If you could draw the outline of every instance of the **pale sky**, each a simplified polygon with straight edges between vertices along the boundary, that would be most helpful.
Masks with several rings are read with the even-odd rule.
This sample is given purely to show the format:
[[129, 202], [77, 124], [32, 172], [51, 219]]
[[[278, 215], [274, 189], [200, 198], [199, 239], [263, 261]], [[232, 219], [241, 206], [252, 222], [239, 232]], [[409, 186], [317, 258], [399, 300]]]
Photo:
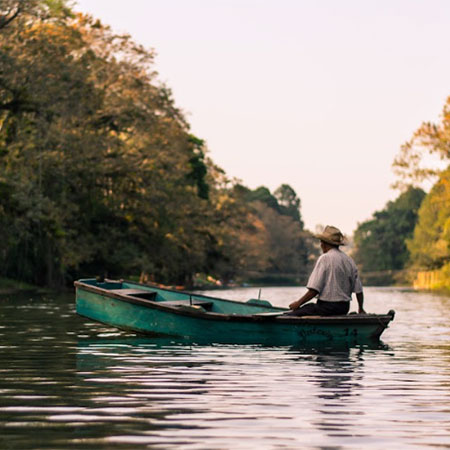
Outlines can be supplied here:
[[186, 113], [192, 132], [207, 142], [210, 157], [232, 178], [238, 178], [251, 189], [263, 185], [272, 191], [284, 183], [291, 185], [301, 200], [301, 213], [307, 228], [314, 231], [317, 225], [334, 225], [350, 235], [358, 225], [399, 195], [389, 187], [395, 180], [391, 165], [400, 147], [424, 121], [438, 121], [445, 101], [450, 94], [450, 0], [77, 0], [75, 9], [92, 15], [119, 32], [128, 32], [136, 42], [156, 51], [155, 69], [159, 74], [158, 78], [172, 89], [176, 105]]

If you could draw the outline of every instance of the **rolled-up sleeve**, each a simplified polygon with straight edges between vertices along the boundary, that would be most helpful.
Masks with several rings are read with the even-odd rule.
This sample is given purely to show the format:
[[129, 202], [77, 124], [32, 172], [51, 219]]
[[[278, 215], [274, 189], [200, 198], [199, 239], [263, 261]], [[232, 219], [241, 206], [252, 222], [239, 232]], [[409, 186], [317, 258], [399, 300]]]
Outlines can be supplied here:
[[316, 291], [320, 294], [323, 290], [326, 282], [326, 267], [321, 256], [317, 261], [317, 262], [308, 280], [307, 287], [308, 289], [312, 289]]

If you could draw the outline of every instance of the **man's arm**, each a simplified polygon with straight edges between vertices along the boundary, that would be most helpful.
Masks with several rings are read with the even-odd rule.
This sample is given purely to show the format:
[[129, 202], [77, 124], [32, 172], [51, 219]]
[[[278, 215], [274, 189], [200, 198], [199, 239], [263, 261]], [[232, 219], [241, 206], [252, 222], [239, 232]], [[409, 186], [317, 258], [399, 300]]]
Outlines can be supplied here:
[[290, 304], [289, 307], [290, 309], [295, 310], [297, 309], [305, 303], [309, 301], [315, 297], [318, 293], [319, 292], [313, 289], [309, 288], [308, 288], [307, 292], [298, 300]]
[[360, 314], [364, 314], [366, 313], [364, 309], [363, 310], [364, 296], [363, 292], [359, 292], [361, 293], [356, 293], [356, 295], [358, 303], [358, 311]]

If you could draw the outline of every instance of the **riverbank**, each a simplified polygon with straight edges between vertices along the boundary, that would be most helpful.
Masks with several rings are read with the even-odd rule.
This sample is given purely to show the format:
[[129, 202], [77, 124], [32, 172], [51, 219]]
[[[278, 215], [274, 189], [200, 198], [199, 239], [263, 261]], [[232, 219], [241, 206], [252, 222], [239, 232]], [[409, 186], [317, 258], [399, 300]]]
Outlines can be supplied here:
[[418, 272], [416, 277], [413, 283], [413, 287], [418, 290], [427, 290], [443, 292], [450, 294], [450, 263], [438, 270], [430, 271], [424, 271]]
[[49, 292], [53, 292], [51, 289], [26, 283], [21, 281], [0, 277], [0, 295], [4, 295], [27, 292], [32, 293], [37, 293], [41, 294]]

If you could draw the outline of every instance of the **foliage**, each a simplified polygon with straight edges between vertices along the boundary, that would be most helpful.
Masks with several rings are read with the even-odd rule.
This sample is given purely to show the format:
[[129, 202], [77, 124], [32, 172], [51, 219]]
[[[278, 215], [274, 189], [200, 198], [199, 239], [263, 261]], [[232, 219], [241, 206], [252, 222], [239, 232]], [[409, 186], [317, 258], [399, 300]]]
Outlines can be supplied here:
[[176, 106], [169, 89], [158, 81], [154, 68], [154, 52], [135, 44], [128, 35], [119, 35], [91, 17], [73, 13], [63, 0], [32, 0], [25, 2], [7, 0], [0, 3], [0, 224], [3, 239], [0, 243], [0, 275], [43, 285], [61, 285], [81, 276], [104, 274], [111, 276], [146, 274], [154, 281], [190, 285], [196, 273], [205, 272], [228, 281], [244, 270], [299, 272], [308, 259], [308, 247], [299, 209], [300, 201], [290, 186], [284, 185], [272, 195], [264, 186], [254, 191], [230, 182], [208, 157], [205, 142], [191, 134], [186, 119]]
[[265, 240], [267, 243], [268, 250], [263, 271], [268, 274], [275, 275], [286, 274], [295, 275], [305, 280], [308, 269], [308, 257], [309, 253], [308, 240], [311, 236], [302, 230], [302, 223], [288, 215], [278, 214], [273, 208], [269, 208], [262, 203], [257, 202], [253, 206], [256, 215], [262, 223], [267, 236]]
[[412, 264], [420, 268], [431, 269], [441, 268], [450, 261], [450, 167], [442, 173], [438, 181], [433, 187], [423, 202], [418, 214], [418, 222], [413, 235], [412, 239], [408, 240], [408, 248], [411, 254], [411, 260]]
[[247, 208], [247, 225], [242, 228], [239, 237], [242, 247], [246, 252], [245, 264], [241, 264], [241, 271], [254, 279], [275, 280], [283, 279], [300, 282], [304, 282], [310, 267], [310, 256], [313, 252], [313, 247], [311, 234], [303, 229], [303, 224], [299, 210], [300, 202], [294, 190], [289, 185], [282, 185], [272, 194], [268, 188], [262, 186], [252, 190], [237, 184], [234, 189], [234, 196], [244, 209]]
[[275, 190], [274, 195], [278, 202], [280, 213], [284, 215], [290, 216], [295, 221], [299, 223], [302, 230], [304, 225], [300, 213], [300, 200], [295, 192], [292, 187], [286, 184], [282, 184], [280, 187]]
[[[201, 162], [184, 118], [174, 106], [168, 89], [153, 82], [155, 75], [150, 69], [154, 54], [134, 44], [128, 36], [116, 36], [107, 28], [85, 16], [67, 17], [64, 22], [23, 20], [14, 30], [11, 23], [2, 38], [2, 60], [8, 62], [10, 70], [0, 72], [1, 126], [0, 145], [2, 160], [0, 179], [8, 195], [2, 198], [2, 206], [10, 211], [3, 219], [9, 240], [3, 247], [4, 261], [3, 272], [41, 284], [62, 284], [70, 273], [89, 272], [100, 267], [107, 273], [128, 272], [140, 269], [159, 270], [162, 277], [184, 279], [187, 275], [182, 263], [175, 271], [161, 261], [191, 259], [191, 264], [202, 264], [197, 250], [206, 244], [197, 220], [187, 220], [191, 216], [198, 217], [205, 208], [195, 189], [200, 185], [205, 193], [204, 172], [194, 170]], [[151, 252], [156, 255], [149, 259], [140, 255]]]
[[259, 202], [263, 203], [267, 206], [279, 212], [279, 205], [277, 200], [272, 194], [268, 188], [264, 186], [260, 186], [254, 190], [247, 189], [243, 189], [245, 196], [245, 200], [250, 203], [253, 202]]
[[354, 239], [356, 247], [355, 255], [355, 261], [362, 266], [363, 272], [370, 272], [392, 270], [400, 270], [404, 268], [409, 258], [409, 253], [405, 242], [407, 238], [411, 237], [417, 220], [418, 210], [425, 194], [421, 189], [411, 187], [392, 202], [388, 202], [384, 209], [373, 214], [373, 218], [358, 225], [354, 235]]
[[[396, 185], [400, 187], [410, 184], [416, 184], [428, 179], [437, 177], [443, 169], [447, 167], [450, 162], [450, 97], [448, 97], [443, 109], [440, 123], [436, 124], [428, 122], [424, 122], [418, 130], [414, 133], [413, 137], [402, 146], [400, 152], [394, 160], [393, 167], [399, 179]], [[430, 164], [434, 157], [442, 162], [440, 164]]]
[[[394, 161], [394, 167], [399, 177], [397, 185], [401, 187], [408, 183], [418, 183], [424, 180], [434, 180], [435, 184], [421, 205], [418, 221], [413, 237], [407, 241], [407, 246], [411, 256], [410, 261], [411, 265], [419, 269], [440, 270], [444, 283], [449, 289], [450, 283], [448, 272], [450, 253], [450, 205], [449, 173], [450, 163], [450, 97], [448, 97], [443, 109], [440, 124], [424, 123], [414, 134], [411, 140], [403, 145], [400, 153]], [[429, 165], [433, 157], [440, 159], [440, 164]]]
[[213, 227], [215, 240], [210, 249], [208, 267], [215, 277], [227, 282], [231, 281], [252, 279], [266, 282], [284, 279], [292, 282], [304, 279], [309, 268], [310, 247], [311, 235], [302, 229], [302, 223], [280, 213], [281, 208], [276, 199], [266, 187], [260, 187], [252, 191], [241, 184], [235, 184], [229, 189], [224, 182], [222, 188], [215, 187], [212, 191], [212, 199], [216, 209], [213, 214], [215, 226]]

